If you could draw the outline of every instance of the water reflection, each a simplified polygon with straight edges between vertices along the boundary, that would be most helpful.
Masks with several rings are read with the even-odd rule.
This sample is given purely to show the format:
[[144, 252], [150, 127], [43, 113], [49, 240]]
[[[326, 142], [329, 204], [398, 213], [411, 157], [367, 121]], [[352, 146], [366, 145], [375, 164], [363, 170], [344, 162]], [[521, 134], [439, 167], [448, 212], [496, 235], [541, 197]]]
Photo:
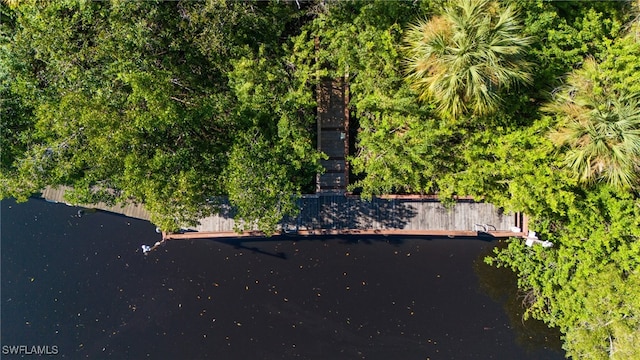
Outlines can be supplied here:
[[[495, 301], [503, 305], [504, 310], [516, 335], [516, 340], [519, 345], [531, 352], [541, 349], [549, 349], [563, 354], [560, 330], [556, 328], [549, 328], [544, 322], [531, 318], [524, 320], [523, 315], [525, 309], [523, 303], [524, 296], [517, 289], [517, 276], [509, 268], [496, 268], [486, 264], [483, 259], [493, 254], [493, 248], [487, 248], [475, 259], [473, 268], [478, 277], [481, 289]], [[496, 248], [503, 248], [507, 247], [507, 240], [497, 241]]]

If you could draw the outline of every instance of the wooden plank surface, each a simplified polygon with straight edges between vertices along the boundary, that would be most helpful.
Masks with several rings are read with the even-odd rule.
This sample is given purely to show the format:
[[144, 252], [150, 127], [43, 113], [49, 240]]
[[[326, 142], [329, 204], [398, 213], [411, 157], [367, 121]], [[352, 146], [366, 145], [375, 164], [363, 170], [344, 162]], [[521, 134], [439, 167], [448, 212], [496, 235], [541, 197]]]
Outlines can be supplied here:
[[72, 204], [67, 202], [64, 197], [65, 192], [72, 188], [61, 186], [59, 187], [48, 187], [43, 190], [41, 196], [48, 201], [60, 203], [64, 203], [70, 206], [75, 206], [106, 211], [124, 215], [130, 217], [150, 221], [150, 214], [142, 205], [131, 203], [121, 206], [119, 205], [111, 206], [104, 203], [90, 204]]
[[317, 177], [317, 192], [334, 192], [345, 193], [348, 185], [348, 165], [345, 161], [348, 154], [348, 129], [346, 115], [348, 112], [346, 105], [346, 83], [341, 79], [331, 79], [320, 82], [317, 88], [317, 100], [318, 104], [317, 111], [318, 132], [317, 137], [318, 150], [324, 153], [332, 160], [337, 160], [341, 161], [339, 168], [342, 169], [341, 175], [335, 173], [336, 169], [336, 164], [330, 162], [330, 167], [324, 167], [328, 171]]
[[[297, 229], [301, 231], [350, 229], [350, 231], [359, 230], [448, 231], [474, 231], [480, 228], [475, 225], [484, 225], [489, 229], [499, 231], [509, 231], [515, 224], [515, 216], [511, 214], [504, 214], [491, 204], [466, 201], [458, 203], [448, 208], [439, 202], [428, 199], [416, 199], [412, 200], [398, 199], [386, 199], [375, 197], [370, 201], [366, 201], [357, 197], [334, 194], [326, 194], [317, 196], [305, 197], [298, 200], [300, 211], [297, 217], [283, 220], [281, 229]], [[203, 232], [233, 231], [234, 219], [227, 218], [223, 222], [204, 219], [199, 227], [192, 229]]]
[[345, 170], [345, 161], [343, 160], [321, 160], [321, 165], [325, 168], [327, 172], [344, 172]]
[[[519, 223], [518, 216], [503, 213], [492, 204], [468, 201], [461, 201], [447, 208], [442, 204], [429, 198], [385, 198], [373, 197], [370, 202], [354, 196], [346, 196], [339, 194], [318, 194], [299, 198], [298, 203], [301, 212], [295, 217], [283, 220], [278, 231], [302, 235], [327, 234], [389, 234], [411, 235], [445, 235], [464, 236], [485, 229], [494, 234], [517, 234], [507, 236], [519, 236], [525, 229], [517, 233], [510, 230]], [[197, 227], [185, 227], [186, 230], [199, 232], [201, 236], [213, 233], [223, 237], [244, 235], [234, 233], [236, 222], [233, 218], [233, 212], [225, 202], [221, 214], [200, 219]], [[148, 221], [151, 215], [141, 205], [129, 204], [124, 207], [101, 204], [90, 205], [74, 204], [75, 205], [104, 210]], [[48, 188], [42, 191], [42, 196], [49, 201], [65, 202], [63, 195], [66, 188]], [[253, 231], [253, 236], [261, 233]]]

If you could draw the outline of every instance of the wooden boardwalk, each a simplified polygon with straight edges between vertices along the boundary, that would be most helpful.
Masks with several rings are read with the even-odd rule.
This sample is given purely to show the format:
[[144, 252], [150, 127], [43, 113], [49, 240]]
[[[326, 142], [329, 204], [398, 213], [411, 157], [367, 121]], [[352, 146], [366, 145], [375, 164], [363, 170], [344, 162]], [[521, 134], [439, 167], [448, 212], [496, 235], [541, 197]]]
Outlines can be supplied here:
[[[295, 217], [284, 219], [275, 234], [320, 235], [358, 234], [365, 235], [421, 235], [444, 236], [476, 236], [481, 233], [487, 233], [497, 237], [523, 236], [526, 231], [526, 222], [521, 214], [504, 214], [492, 204], [461, 200], [449, 208], [431, 197], [410, 196], [374, 197], [370, 202], [355, 196], [328, 193], [304, 196], [297, 201], [301, 212]], [[219, 214], [200, 219], [200, 226], [184, 228], [185, 232], [180, 234], [166, 234], [166, 239], [209, 238], [248, 236], [264, 236], [260, 231], [235, 232], [236, 222], [233, 218], [233, 211], [225, 211]], [[150, 215], [141, 205], [131, 204], [123, 207], [100, 204], [90, 205], [72, 204], [107, 211], [149, 221]], [[62, 187], [57, 189], [47, 188], [42, 193], [42, 197], [49, 201], [66, 203], [62, 195], [67, 188]], [[522, 231], [513, 231], [513, 227], [521, 227]]]
[[317, 88], [317, 148], [329, 157], [321, 162], [326, 171], [317, 176], [316, 193], [345, 193], [349, 182], [349, 168], [346, 158], [349, 153], [349, 124], [348, 97], [348, 85], [346, 80], [340, 79], [321, 81]]
[[[398, 196], [390, 198], [373, 197], [370, 202], [353, 195], [327, 194], [306, 195], [298, 200], [299, 214], [295, 217], [283, 219], [276, 234], [319, 235], [359, 234], [398, 235], [467, 236], [476, 236], [480, 233], [488, 233], [495, 237], [523, 236], [523, 230], [513, 231], [515, 227], [523, 227], [523, 217], [519, 214], [505, 214], [491, 204], [462, 200], [448, 208], [432, 197], [409, 196], [405, 197]], [[242, 236], [263, 236], [259, 231], [248, 231], [239, 234], [234, 232], [235, 222], [231, 214], [211, 216], [200, 220], [200, 225], [186, 230], [193, 231], [180, 234], [166, 234], [167, 239]]]
[[45, 188], [41, 193], [41, 197], [48, 201], [58, 203], [64, 203], [71, 206], [76, 206], [106, 211], [119, 214], [130, 217], [150, 221], [150, 214], [142, 205], [136, 204], [128, 204], [125, 206], [110, 206], [104, 203], [92, 204], [69, 204], [64, 198], [64, 192], [72, 188], [62, 186], [54, 188], [50, 187]]

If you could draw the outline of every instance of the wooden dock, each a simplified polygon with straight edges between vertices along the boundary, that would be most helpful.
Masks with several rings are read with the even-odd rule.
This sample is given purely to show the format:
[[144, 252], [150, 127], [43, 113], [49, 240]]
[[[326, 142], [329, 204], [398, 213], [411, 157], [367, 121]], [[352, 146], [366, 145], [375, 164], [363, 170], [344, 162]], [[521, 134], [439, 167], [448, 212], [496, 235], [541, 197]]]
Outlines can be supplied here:
[[[297, 216], [283, 219], [274, 235], [338, 235], [342, 234], [373, 235], [474, 236], [485, 233], [495, 237], [525, 236], [526, 230], [526, 219], [519, 213], [513, 214], [505, 213], [491, 204], [462, 199], [448, 208], [431, 196], [404, 196], [374, 197], [369, 202], [357, 196], [329, 193], [303, 196], [298, 200], [299, 212]], [[265, 236], [258, 230], [235, 233], [236, 222], [231, 210], [198, 220], [200, 225], [193, 227], [185, 227], [183, 232], [178, 234], [165, 234], [166, 239], [210, 238], [251, 236], [256, 237]], [[131, 204], [124, 207], [101, 204], [86, 205], [80, 204], [67, 204], [103, 210], [139, 219], [149, 220], [150, 215], [141, 205]], [[62, 194], [69, 188], [60, 187], [56, 189], [47, 187], [42, 193], [42, 197], [49, 201], [66, 203]], [[514, 227], [522, 229], [514, 232]]]
[[[327, 193], [308, 195], [298, 200], [299, 214], [295, 217], [283, 219], [275, 235], [291, 234], [296, 235], [332, 235], [349, 234], [372, 235], [476, 236], [481, 233], [486, 233], [496, 237], [522, 236], [524, 230], [513, 231], [515, 227], [522, 228], [523, 218], [522, 214], [506, 214], [491, 204], [464, 200], [460, 200], [449, 208], [430, 196], [394, 196], [389, 198], [375, 197], [368, 201], [364, 200], [357, 196]], [[200, 220], [200, 226], [192, 228], [181, 234], [166, 234], [168, 239], [214, 237], [251, 236], [264, 236], [258, 230], [234, 233], [235, 220], [227, 215], [216, 215]]]

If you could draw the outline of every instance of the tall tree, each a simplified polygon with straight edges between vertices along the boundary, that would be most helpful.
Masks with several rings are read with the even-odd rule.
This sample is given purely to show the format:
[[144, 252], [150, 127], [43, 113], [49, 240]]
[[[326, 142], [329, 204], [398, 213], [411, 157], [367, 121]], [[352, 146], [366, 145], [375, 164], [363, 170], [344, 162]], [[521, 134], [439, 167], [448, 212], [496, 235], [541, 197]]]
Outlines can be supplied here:
[[559, 146], [566, 145], [565, 164], [574, 171], [582, 182], [589, 183], [599, 180], [604, 180], [617, 187], [628, 188], [637, 183], [640, 170], [640, 98], [637, 93], [629, 93], [624, 89], [616, 90], [610, 82], [610, 77], [600, 67], [592, 57], [584, 61], [582, 68], [568, 75], [567, 85], [558, 92], [554, 101], [547, 108], [560, 116], [559, 129], [552, 134], [552, 140]]
[[500, 91], [509, 89], [519, 82], [526, 83], [531, 80], [530, 65], [524, 58], [525, 52], [534, 39], [521, 35], [522, 29], [514, 6], [502, 7], [498, 2], [485, 0], [457, 0], [445, 6], [443, 14], [413, 25], [406, 33], [405, 38], [408, 57], [407, 62], [408, 78], [420, 94], [420, 98], [435, 102], [440, 113], [447, 116], [456, 117], [467, 114], [486, 115], [497, 110], [501, 102]]

